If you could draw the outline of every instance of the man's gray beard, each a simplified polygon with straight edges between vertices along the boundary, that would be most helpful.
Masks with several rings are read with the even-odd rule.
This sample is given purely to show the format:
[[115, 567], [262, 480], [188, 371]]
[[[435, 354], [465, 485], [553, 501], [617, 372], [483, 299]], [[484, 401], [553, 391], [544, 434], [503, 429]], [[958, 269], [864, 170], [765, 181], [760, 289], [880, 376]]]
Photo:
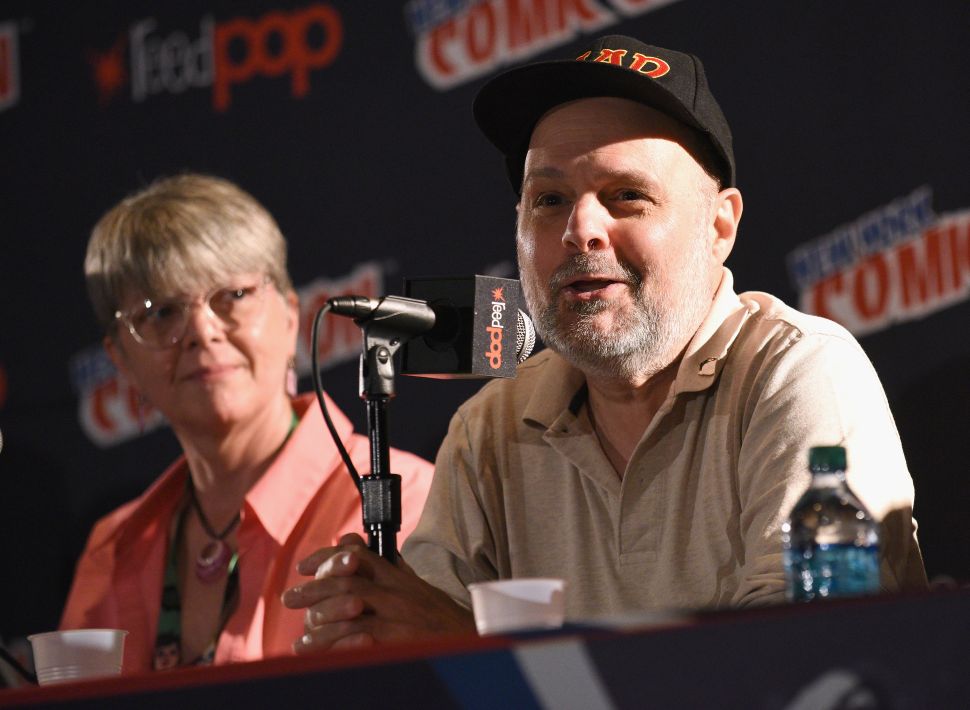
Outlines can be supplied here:
[[[541, 298], [537, 298], [530, 284], [524, 283], [526, 296], [536, 320], [536, 328], [544, 343], [584, 372], [612, 378], [633, 379], [652, 376], [669, 365], [684, 345], [685, 330], [697, 327], [699, 305], [695, 299], [683, 298], [657, 287], [651, 295], [646, 292], [643, 278], [628, 265], [601, 258], [594, 254], [579, 254], [556, 272]], [[566, 279], [591, 273], [606, 274], [626, 283], [631, 291], [633, 305], [620, 310], [615, 301], [601, 300], [574, 302], [564, 307], [577, 316], [573, 323], [566, 326], [560, 313], [559, 289]], [[613, 322], [608, 332], [603, 332], [596, 326], [595, 315], [614, 308]]]

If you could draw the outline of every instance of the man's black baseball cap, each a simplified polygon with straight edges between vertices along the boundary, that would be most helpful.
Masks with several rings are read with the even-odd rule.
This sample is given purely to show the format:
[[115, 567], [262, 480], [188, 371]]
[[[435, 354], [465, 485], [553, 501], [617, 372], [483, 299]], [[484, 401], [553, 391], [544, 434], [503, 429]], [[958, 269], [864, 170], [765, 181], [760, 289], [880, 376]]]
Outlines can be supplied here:
[[654, 108], [695, 130], [710, 143], [717, 163], [711, 167], [720, 178], [723, 187], [735, 186], [735, 167], [730, 128], [718, 104], [709, 89], [701, 61], [696, 56], [645, 44], [627, 36], [611, 35], [595, 39], [573, 59], [549, 61], [525, 65], [502, 73], [485, 84], [476, 97], [473, 108], [476, 121], [487, 138], [505, 155], [508, 175], [517, 194], [521, 188], [525, 158], [533, 129], [543, 115], [557, 105], [582, 98], [603, 97], [626, 98]]

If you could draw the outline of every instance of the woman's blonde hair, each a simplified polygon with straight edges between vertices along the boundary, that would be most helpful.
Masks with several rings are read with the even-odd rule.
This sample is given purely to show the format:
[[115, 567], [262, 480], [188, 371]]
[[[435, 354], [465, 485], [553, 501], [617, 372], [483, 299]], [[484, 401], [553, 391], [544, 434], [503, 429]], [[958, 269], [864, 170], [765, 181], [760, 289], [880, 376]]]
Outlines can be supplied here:
[[93, 229], [88, 245], [84, 266], [87, 288], [97, 319], [108, 334], [114, 333], [115, 314], [126, 295], [133, 292], [157, 298], [189, 294], [228, 282], [236, 274], [264, 272], [282, 294], [293, 290], [286, 266], [287, 246], [275, 220], [256, 199], [228, 180], [202, 174], [182, 174], [160, 179], [126, 198], [103, 215]]

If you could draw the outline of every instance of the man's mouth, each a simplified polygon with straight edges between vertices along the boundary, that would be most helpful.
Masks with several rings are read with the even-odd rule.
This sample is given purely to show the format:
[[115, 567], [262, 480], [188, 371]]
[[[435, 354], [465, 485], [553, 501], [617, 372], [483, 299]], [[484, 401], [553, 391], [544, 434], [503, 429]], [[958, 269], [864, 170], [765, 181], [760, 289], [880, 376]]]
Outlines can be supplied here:
[[606, 297], [613, 291], [625, 286], [625, 282], [609, 278], [592, 276], [594, 277], [578, 278], [570, 281], [562, 286], [561, 293], [568, 298], [585, 299]]
[[586, 279], [582, 280], [576, 281], [566, 287], [578, 292], [590, 292], [604, 288], [615, 282], [610, 280], [600, 279]]

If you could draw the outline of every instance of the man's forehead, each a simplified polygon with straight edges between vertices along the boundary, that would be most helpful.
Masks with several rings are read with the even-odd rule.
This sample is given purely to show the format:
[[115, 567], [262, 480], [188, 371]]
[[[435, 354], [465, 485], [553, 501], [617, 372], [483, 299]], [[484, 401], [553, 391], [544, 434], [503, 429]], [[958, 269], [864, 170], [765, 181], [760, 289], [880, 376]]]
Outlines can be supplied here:
[[693, 139], [693, 132], [687, 127], [661, 112], [643, 104], [623, 98], [611, 97], [596, 97], [581, 99], [560, 104], [551, 109], [540, 118], [532, 132], [529, 145], [530, 149], [549, 140], [561, 137], [564, 131], [572, 131], [578, 134], [601, 134], [618, 140], [653, 137], [668, 138], [680, 142]]
[[523, 166], [523, 182], [542, 176], [536, 171], [548, 169], [561, 159], [583, 158], [599, 163], [611, 163], [620, 171], [655, 174], [657, 170], [683, 169], [686, 165], [688, 174], [696, 170], [698, 177], [709, 174], [702, 163], [706, 141], [699, 133], [662, 112], [641, 103], [617, 97], [594, 97], [563, 103], [545, 113], [533, 130]]

